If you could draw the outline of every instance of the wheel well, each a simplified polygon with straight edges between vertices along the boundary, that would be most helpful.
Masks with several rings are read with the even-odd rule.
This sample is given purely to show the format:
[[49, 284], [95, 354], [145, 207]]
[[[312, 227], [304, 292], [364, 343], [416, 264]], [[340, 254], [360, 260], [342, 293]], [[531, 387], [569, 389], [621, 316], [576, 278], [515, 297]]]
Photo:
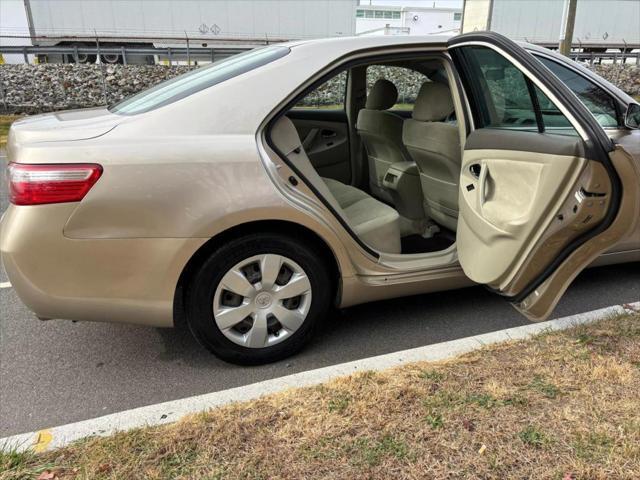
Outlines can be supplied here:
[[329, 273], [334, 282], [332, 289], [339, 284], [340, 270], [333, 252], [324, 240], [314, 232], [306, 227], [295, 223], [277, 220], [264, 220], [241, 224], [224, 231], [210, 239], [195, 252], [184, 267], [180, 276], [174, 293], [173, 314], [175, 326], [186, 325], [184, 305], [185, 301], [185, 289], [197, 268], [210, 254], [230, 240], [259, 232], [284, 234], [301, 240], [306, 244], [312, 244], [324, 258], [330, 269]]

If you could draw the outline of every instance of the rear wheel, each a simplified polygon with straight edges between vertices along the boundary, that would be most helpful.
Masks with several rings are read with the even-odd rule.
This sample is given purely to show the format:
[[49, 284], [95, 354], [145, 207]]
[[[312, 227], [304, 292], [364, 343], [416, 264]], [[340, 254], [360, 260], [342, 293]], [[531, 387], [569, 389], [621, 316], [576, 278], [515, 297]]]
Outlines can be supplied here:
[[260, 364], [282, 359], [300, 350], [311, 338], [317, 324], [322, 320], [330, 304], [332, 288], [330, 276], [318, 251], [289, 237], [277, 234], [265, 233], [247, 236], [231, 241], [213, 253], [193, 276], [187, 291], [186, 308], [188, 322], [192, 332], [202, 344], [220, 358], [237, 364]]

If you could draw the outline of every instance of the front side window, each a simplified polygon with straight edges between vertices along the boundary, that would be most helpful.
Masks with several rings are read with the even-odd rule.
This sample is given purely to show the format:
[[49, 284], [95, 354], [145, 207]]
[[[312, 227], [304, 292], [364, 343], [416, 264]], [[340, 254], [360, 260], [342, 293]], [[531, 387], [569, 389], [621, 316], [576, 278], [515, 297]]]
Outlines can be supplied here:
[[555, 104], [517, 68], [501, 55], [490, 48], [479, 46], [464, 47], [463, 56], [468, 69], [467, 77], [475, 107], [474, 111], [479, 128], [493, 128], [572, 135], [578, 135], [568, 120]]
[[111, 112], [126, 115], [133, 115], [149, 111], [171, 103], [239, 75], [255, 69], [282, 57], [289, 53], [289, 48], [285, 47], [276, 46], [256, 49], [218, 61], [210, 65], [193, 70], [187, 73], [161, 83], [149, 89], [145, 90], [108, 108]]
[[346, 90], [347, 72], [343, 71], [328, 80], [321, 85], [310, 92], [297, 103], [294, 108], [299, 109], [344, 110], [345, 106]]
[[569, 68], [564, 66], [557, 62], [541, 56], [535, 57], [554, 73], [569, 89], [573, 91], [576, 95], [586, 107], [594, 116], [600, 125], [604, 128], [618, 128], [617, 112], [614, 100], [605, 90], [591, 82], [581, 75]]

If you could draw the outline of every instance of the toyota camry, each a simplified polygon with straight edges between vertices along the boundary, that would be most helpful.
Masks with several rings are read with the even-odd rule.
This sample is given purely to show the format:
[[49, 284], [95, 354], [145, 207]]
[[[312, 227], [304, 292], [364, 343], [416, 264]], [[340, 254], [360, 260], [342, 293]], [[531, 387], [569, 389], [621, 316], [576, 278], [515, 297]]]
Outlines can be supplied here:
[[184, 321], [202, 345], [226, 361], [245, 364], [271, 362], [296, 352], [309, 341], [332, 307], [346, 307], [370, 301], [483, 284], [532, 320], [546, 319], [575, 276], [588, 265], [640, 261], [640, 107], [633, 99], [587, 69], [549, 50], [513, 42], [495, 33], [479, 32], [453, 37], [355, 37], [291, 42], [249, 51], [169, 80], [112, 106], [26, 117], [12, 125], [7, 145], [10, 205], [2, 218], [0, 248], [5, 269], [19, 297], [40, 318], [134, 323], [167, 328]]

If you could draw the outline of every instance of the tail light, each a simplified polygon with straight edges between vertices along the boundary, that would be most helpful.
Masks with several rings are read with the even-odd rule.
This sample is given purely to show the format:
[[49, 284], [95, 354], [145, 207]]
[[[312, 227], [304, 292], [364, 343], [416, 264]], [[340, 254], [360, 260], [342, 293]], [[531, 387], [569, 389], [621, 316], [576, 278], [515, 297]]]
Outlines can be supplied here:
[[7, 172], [9, 186], [10, 202], [16, 205], [31, 205], [74, 202], [82, 200], [102, 174], [102, 167], [97, 164], [24, 164], [10, 163]]

